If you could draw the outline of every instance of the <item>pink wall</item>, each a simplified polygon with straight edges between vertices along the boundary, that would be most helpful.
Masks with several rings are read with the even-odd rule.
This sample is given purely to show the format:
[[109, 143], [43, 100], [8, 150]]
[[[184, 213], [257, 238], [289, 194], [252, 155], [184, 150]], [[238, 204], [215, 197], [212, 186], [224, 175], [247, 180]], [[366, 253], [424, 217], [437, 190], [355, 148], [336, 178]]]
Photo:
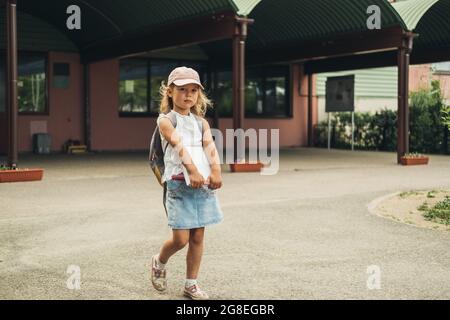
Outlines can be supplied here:
[[[59, 152], [64, 143], [69, 139], [83, 140], [83, 86], [82, 67], [77, 54], [53, 53], [49, 53], [49, 116], [19, 116], [19, 152], [32, 152], [32, 127], [36, 127], [36, 122], [47, 127], [47, 131], [52, 137], [52, 151]], [[118, 98], [119, 64], [118, 59], [97, 62], [90, 66], [90, 76], [91, 134], [92, 150], [104, 151], [148, 150], [150, 138], [156, 124], [156, 118], [120, 118], [118, 112]], [[307, 146], [307, 77], [303, 75], [300, 66], [294, 64], [292, 77], [293, 81], [291, 85], [293, 112], [293, 117], [284, 119], [258, 119], [246, 118], [244, 124], [244, 129], [252, 128], [259, 129], [280, 129], [280, 146]], [[60, 89], [52, 88], [52, 66], [54, 62], [70, 62], [70, 87], [66, 89]], [[219, 120], [219, 127], [225, 136], [225, 129], [233, 127], [231, 118], [225, 118]], [[313, 99], [314, 103], [313, 123], [317, 123], [317, 99]], [[299, 83], [301, 92], [299, 95]], [[5, 138], [3, 142], [6, 148]]]
[[440, 80], [441, 90], [445, 99], [450, 100], [450, 75], [446, 74], [443, 74], [439, 75], [435, 75], [433, 76], [433, 80]]
[[[32, 152], [32, 139], [33, 127], [44, 127], [52, 138], [52, 151], [56, 152], [60, 151], [63, 144], [69, 139], [73, 139], [83, 141], [83, 84], [82, 67], [80, 63], [78, 54], [50, 52], [48, 57], [49, 109], [50, 115], [35, 116], [19, 115], [19, 152]], [[91, 118], [91, 138], [93, 150], [104, 151], [148, 150], [151, 135], [156, 125], [156, 118], [120, 118], [118, 112], [119, 61], [115, 59], [96, 63], [90, 66]], [[308, 117], [307, 108], [307, 77], [302, 72], [301, 66], [296, 64], [292, 68], [291, 96], [293, 108], [293, 117], [284, 119], [265, 119], [245, 118], [244, 129], [280, 129], [280, 147], [307, 146], [307, 121]], [[444, 75], [432, 75], [430, 65], [411, 66], [410, 81], [410, 91], [416, 90], [421, 87], [427, 87], [431, 78], [440, 80], [445, 97], [450, 99], [450, 76]], [[65, 62], [70, 64], [70, 87], [66, 89], [52, 88], [52, 67], [54, 62]], [[4, 113], [0, 113], [0, 152], [6, 152], [6, 121]], [[318, 116], [316, 90], [316, 82], [314, 77], [313, 86], [313, 124], [317, 123]], [[225, 136], [225, 130], [232, 127], [232, 118], [219, 119], [219, 128]]]
[[430, 65], [426, 64], [428, 65], [418, 65], [410, 66], [409, 81], [409, 91], [416, 91], [420, 88], [424, 88], [428, 87], [430, 79]]
[[428, 88], [432, 80], [440, 80], [441, 90], [445, 99], [450, 99], [450, 75], [446, 74], [433, 74], [430, 64], [425, 64], [423, 65], [415, 65], [410, 67], [410, 76], [409, 87], [410, 85], [409, 91], [416, 91], [421, 88]]
[[90, 70], [91, 82], [90, 86], [91, 94], [91, 136], [92, 150], [102, 151], [125, 150], [143, 150], [149, 148], [150, 138], [156, 124], [156, 118], [120, 118], [118, 113], [119, 107], [119, 94], [118, 90], [119, 78], [119, 61], [115, 59], [99, 62], [91, 65]]
[[[100, 151], [113, 150], [146, 150], [149, 146], [151, 135], [156, 125], [156, 118], [120, 118], [118, 114], [118, 98], [119, 64], [118, 60], [109, 60], [90, 65], [91, 85], [91, 103], [92, 131], [91, 135], [92, 149]], [[302, 77], [302, 92], [307, 92], [307, 78], [299, 74], [299, 67], [295, 65], [293, 77], [293, 118], [283, 119], [245, 119], [244, 129], [252, 128], [259, 129], [280, 129], [280, 146], [305, 146], [307, 142], [307, 102], [306, 97], [301, 97], [298, 93], [298, 82]], [[233, 127], [231, 117], [219, 120], [219, 128], [225, 136], [225, 129]]]
[[[19, 115], [18, 122], [18, 148], [19, 152], [32, 152], [32, 127], [47, 127], [46, 133], [50, 134], [52, 139], [51, 151], [60, 151], [63, 144], [69, 139], [82, 139], [83, 130], [82, 97], [82, 69], [80, 63], [78, 54], [49, 52], [48, 58], [49, 96], [48, 94], [49, 115], [35, 116], [23, 115]], [[64, 62], [70, 64], [70, 86], [66, 89], [58, 89], [52, 87], [52, 67], [54, 62]]]

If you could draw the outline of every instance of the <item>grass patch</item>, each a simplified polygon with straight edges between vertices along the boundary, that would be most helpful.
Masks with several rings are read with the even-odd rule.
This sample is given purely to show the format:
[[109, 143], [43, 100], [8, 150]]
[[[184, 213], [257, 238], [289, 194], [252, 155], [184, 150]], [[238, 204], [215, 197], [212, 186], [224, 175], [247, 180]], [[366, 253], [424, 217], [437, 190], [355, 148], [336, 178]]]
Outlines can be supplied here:
[[428, 203], [425, 201], [422, 205], [418, 207], [418, 210], [421, 211], [425, 211], [429, 210]]
[[402, 192], [399, 194], [400, 198], [405, 198], [411, 195], [418, 195], [421, 193], [414, 191], [409, 191], [407, 192]]
[[437, 193], [438, 193], [437, 191], [433, 190], [429, 191], [427, 194], [427, 198], [435, 198]]
[[[424, 211], [423, 215], [426, 220], [446, 225], [450, 225], [450, 196], [446, 196], [443, 200], [438, 202], [433, 208], [428, 208], [426, 202], [421, 206], [417, 210]], [[420, 209], [423, 208], [423, 210]]]

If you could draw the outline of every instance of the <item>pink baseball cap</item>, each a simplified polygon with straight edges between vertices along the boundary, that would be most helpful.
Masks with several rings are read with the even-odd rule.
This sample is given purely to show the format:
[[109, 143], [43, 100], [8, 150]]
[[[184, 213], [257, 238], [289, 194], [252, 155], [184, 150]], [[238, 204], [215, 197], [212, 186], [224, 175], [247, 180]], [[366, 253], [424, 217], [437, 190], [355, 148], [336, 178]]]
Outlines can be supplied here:
[[168, 79], [168, 86], [172, 84], [173, 83], [178, 86], [182, 86], [184, 85], [193, 83], [199, 85], [203, 90], [204, 88], [202, 84], [201, 85], [199, 74], [194, 69], [185, 67], [178, 67], [171, 72]]

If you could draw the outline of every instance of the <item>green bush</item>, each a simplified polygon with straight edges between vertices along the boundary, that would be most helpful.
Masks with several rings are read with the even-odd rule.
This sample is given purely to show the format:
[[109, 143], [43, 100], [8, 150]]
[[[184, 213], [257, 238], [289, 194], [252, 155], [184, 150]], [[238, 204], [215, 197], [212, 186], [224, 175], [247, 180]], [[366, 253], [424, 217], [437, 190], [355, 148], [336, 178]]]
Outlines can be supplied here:
[[410, 98], [410, 150], [413, 151], [425, 153], [439, 153], [445, 149], [443, 145], [444, 141], [444, 136], [446, 129], [447, 129], [442, 120], [442, 111], [444, 107], [439, 81], [433, 80], [431, 90], [427, 89], [421, 89], [416, 92], [411, 93]]
[[[411, 93], [409, 114], [410, 120], [409, 131], [410, 151], [422, 153], [441, 153], [448, 154], [449, 146], [448, 136], [450, 117], [449, 107], [444, 104], [439, 82], [433, 80], [431, 89], [423, 89]], [[354, 116], [355, 120], [354, 145], [355, 149], [389, 151], [395, 151], [397, 147], [397, 111], [383, 109], [374, 113], [364, 112], [355, 112]], [[331, 148], [351, 149], [351, 112], [333, 113], [331, 121]], [[326, 147], [328, 136], [328, 121], [323, 121], [314, 127], [314, 145], [318, 147]]]
[[[396, 113], [390, 110], [384, 109], [373, 114], [366, 112], [363, 113], [355, 112], [354, 117], [354, 145], [355, 149], [370, 150], [383, 150], [387, 151], [396, 149], [396, 141], [397, 137], [396, 124]], [[352, 124], [350, 111], [341, 113], [334, 113], [331, 120], [331, 146], [334, 148], [341, 148], [346, 149], [351, 148], [351, 130]], [[322, 147], [326, 147], [328, 139], [328, 123], [324, 121], [315, 126], [315, 146]]]
[[396, 150], [397, 146], [397, 113], [391, 110], [385, 109], [376, 112], [371, 118], [369, 129], [372, 132], [368, 135], [373, 137], [373, 145], [375, 146], [374, 150], [387, 151], [391, 151]]
[[447, 130], [450, 130], [450, 106], [448, 105], [444, 105], [442, 109], [442, 115], [441, 119], [442, 119], [444, 125], [447, 126]]

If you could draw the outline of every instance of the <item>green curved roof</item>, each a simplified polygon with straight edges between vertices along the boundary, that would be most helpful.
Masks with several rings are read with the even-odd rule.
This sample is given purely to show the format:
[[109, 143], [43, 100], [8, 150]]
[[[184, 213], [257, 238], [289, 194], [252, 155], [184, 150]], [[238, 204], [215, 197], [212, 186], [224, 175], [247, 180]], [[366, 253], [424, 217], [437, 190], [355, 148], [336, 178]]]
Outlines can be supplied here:
[[[59, 0], [19, 0], [18, 9], [47, 21], [61, 31], [67, 34], [70, 39], [81, 49], [99, 41], [136, 35], [146, 33], [166, 25], [224, 11], [235, 11], [239, 9], [232, 0], [170, 0], [170, 9], [167, 1], [149, 0]], [[80, 7], [82, 14], [82, 31], [71, 31], [67, 29], [66, 22], [68, 15], [65, 10], [71, 5], [76, 5]]]
[[407, 0], [409, 1], [404, 1], [392, 3], [392, 5], [399, 14], [407, 26], [408, 30], [413, 31], [416, 27], [420, 20], [427, 11], [429, 9], [440, 0]]
[[254, 9], [256, 5], [262, 1], [263, 0], [231, 0], [236, 6], [238, 8], [237, 12], [239, 15], [246, 16]]
[[[450, 0], [409, 0], [392, 4], [385, 0], [205, 0], [170, 0], [170, 2], [155, 0], [38, 0], [19, 0], [18, 9], [45, 21], [63, 33], [82, 51], [96, 44], [113, 40], [120, 44], [123, 39], [146, 39], [145, 36], [172, 24], [225, 11], [231, 12], [254, 19], [254, 24], [249, 27], [247, 45], [248, 49], [255, 51], [261, 48], [278, 48], [279, 44], [299, 44], [303, 41], [329, 39], [339, 35], [366, 32], [367, 8], [372, 5], [376, 5], [381, 9], [382, 28], [397, 26], [405, 30], [411, 30], [421, 35], [415, 41], [415, 46], [426, 48], [438, 48], [450, 45], [450, 25], [447, 20], [450, 15]], [[66, 26], [67, 15], [66, 10], [68, 5], [78, 5], [82, 11], [82, 31], [69, 31]]]
[[249, 13], [249, 18], [255, 19], [255, 23], [250, 27], [248, 43], [249, 47], [260, 47], [287, 41], [293, 42], [324, 38], [333, 35], [368, 31], [366, 23], [369, 16], [366, 12], [368, 7], [375, 4], [381, 9], [381, 24], [383, 29], [394, 26], [406, 27], [400, 17], [387, 0], [350, 0], [328, 1], [294, 0], [263, 0]]
[[[255, 36], [255, 42], [262, 44], [278, 41], [301, 39], [306, 39], [344, 32], [366, 31], [367, 7], [374, 4], [381, 8], [382, 26], [404, 25], [386, 0], [351, 0], [329, 1], [291, 0], [170, 0], [170, 10], [167, 6], [169, 2], [150, 0], [129, 0], [125, 1], [111, 0], [19, 0], [18, 9], [36, 16], [52, 24], [65, 33], [81, 49], [99, 41], [148, 32], [172, 23], [223, 11], [232, 11], [243, 16], [247, 15], [256, 21], [249, 32]], [[71, 31], [67, 29], [66, 24], [67, 17], [66, 8], [72, 4], [77, 5], [81, 8], [82, 16], [82, 31]]]
[[414, 49], [428, 50], [444, 48], [450, 48], [450, 24], [449, 20], [450, 14], [450, 0], [409, 0], [392, 4], [392, 5], [405, 22], [409, 30], [413, 31], [419, 35], [414, 41]]

